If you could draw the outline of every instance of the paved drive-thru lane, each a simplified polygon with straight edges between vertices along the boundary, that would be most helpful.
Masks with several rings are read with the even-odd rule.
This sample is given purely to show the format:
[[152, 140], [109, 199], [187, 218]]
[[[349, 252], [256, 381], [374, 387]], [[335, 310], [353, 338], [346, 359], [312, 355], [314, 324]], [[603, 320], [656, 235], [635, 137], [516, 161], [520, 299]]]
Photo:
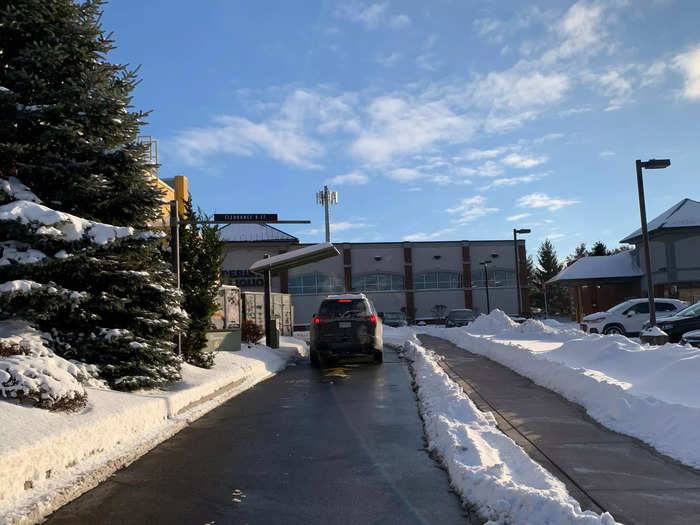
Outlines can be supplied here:
[[535, 460], [566, 484], [570, 494], [580, 502], [583, 509], [608, 511], [620, 522], [627, 524], [695, 525], [700, 523], [700, 472], [660, 455], [636, 439], [610, 431], [587, 416], [582, 408], [505, 367], [482, 356], [468, 352], [445, 340], [427, 335], [418, 335], [424, 346], [445, 357], [443, 367], [462, 387], [479, 409], [493, 413], [501, 430], [522, 447]]
[[56, 512], [47, 521], [51, 524], [101, 524], [105, 523], [192, 524], [308, 524], [431, 523], [443, 525], [468, 523], [458, 499], [450, 489], [447, 474], [426, 454], [421, 424], [406, 365], [390, 350], [386, 350], [384, 365], [360, 364], [318, 371], [303, 361], [217, 408], [93, 490]]

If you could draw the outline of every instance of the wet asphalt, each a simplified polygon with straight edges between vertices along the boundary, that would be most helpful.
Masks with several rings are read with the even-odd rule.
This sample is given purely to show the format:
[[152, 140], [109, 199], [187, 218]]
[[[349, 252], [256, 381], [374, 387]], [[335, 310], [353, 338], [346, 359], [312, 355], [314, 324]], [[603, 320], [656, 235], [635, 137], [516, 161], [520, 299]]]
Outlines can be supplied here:
[[236, 397], [207, 414], [111, 478], [50, 516], [47, 523], [54, 524], [311, 524], [459, 524], [470, 523], [449, 485], [447, 473], [428, 455], [407, 367], [392, 350], [386, 349], [384, 365], [338, 363], [321, 370], [313, 369], [305, 360]]

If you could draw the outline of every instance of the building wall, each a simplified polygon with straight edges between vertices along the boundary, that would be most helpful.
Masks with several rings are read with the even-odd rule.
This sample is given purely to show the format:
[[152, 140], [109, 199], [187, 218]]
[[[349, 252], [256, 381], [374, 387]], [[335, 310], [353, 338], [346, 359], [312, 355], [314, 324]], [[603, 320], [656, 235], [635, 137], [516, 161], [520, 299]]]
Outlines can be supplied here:
[[[495, 262], [489, 266], [489, 293], [491, 309], [499, 308], [509, 313], [518, 312], [515, 281], [514, 250], [512, 241], [448, 241], [450, 242], [340, 243], [336, 245], [341, 252], [339, 256], [289, 270], [284, 278], [273, 277], [272, 291], [280, 291], [285, 279], [294, 304], [296, 325], [308, 324], [323, 298], [330, 294], [355, 291], [366, 293], [379, 312], [404, 311], [409, 319], [433, 319], [442, 317], [451, 309], [469, 307], [481, 312], [486, 312], [486, 291], [483, 281], [483, 267], [477, 263], [488, 258]], [[262, 291], [262, 279], [255, 287], [256, 277], [244, 275], [248, 267], [266, 253], [274, 254], [303, 247], [307, 244], [269, 243], [229, 243], [226, 248], [223, 269], [226, 284], [234, 284], [244, 290]], [[519, 241], [520, 246], [524, 253], [524, 241]]]
[[[700, 281], [700, 228], [691, 228], [680, 231], [663, 233], [655, 235], [650, 241], [650, 250], [653, 284], [660, 289], [657, 293], [662, 293], [668, 297], [677, 297], [686, 300], [695, 296], [693, 291], [688, 297], [680, 297], [679, 290], [695, 289]], [[643, 244], [636, 245], [638, 265], [645, 271]], [[644, 277], [641, 284], [643, 293], [646, 294], [646, 280]]]

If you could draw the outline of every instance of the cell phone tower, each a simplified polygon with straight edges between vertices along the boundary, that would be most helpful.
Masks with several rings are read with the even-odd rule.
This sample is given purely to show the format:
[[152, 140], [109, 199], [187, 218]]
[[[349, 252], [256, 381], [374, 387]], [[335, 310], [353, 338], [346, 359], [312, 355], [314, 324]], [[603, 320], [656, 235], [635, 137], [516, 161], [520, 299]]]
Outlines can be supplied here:
[[325, 210], [325, 218], [326, 236], [325, 241], [330, 244], [330, 221], [329, 204], [338, 204], [338, 193], [334, 191], [330, 191], [327, 184], [322, 191], [317, 192], [316, 197], [317, 203], [324, 206]]

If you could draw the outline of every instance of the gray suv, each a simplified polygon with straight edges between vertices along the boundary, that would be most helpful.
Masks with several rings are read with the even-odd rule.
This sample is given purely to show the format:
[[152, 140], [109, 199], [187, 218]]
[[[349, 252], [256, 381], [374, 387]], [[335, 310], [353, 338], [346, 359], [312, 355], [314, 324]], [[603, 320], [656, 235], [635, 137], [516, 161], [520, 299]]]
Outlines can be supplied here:
[[314, 315], [310, 330], [310, 358], [312, 366], [319, 366], [322, 358], [354, 357], [361, 356], [371, 357], [375, 363], [383, 363], [383, 347], [382, 324], [372, 302], [363, 294], [345, 294], [343, 295], [331, 295], [322, 301], [318, 313]]

